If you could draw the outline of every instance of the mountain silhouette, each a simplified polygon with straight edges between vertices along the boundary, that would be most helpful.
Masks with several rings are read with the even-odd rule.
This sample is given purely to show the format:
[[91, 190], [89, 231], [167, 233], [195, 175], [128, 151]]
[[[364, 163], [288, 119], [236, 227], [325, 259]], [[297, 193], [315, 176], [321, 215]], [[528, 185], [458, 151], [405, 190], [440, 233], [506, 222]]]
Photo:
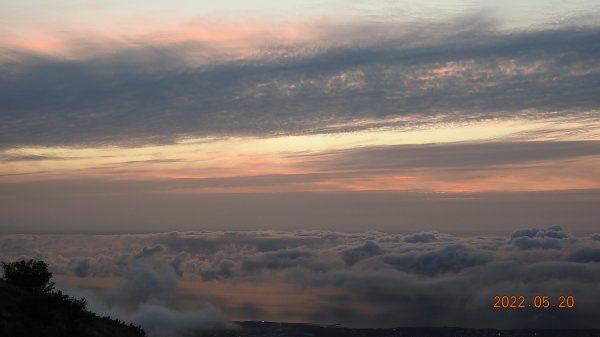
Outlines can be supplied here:
[[0, 336], [23, 337], [37, 337], [41, 336], [50, 337], [143, 337], [147, 335], [140, 327], [107, 317], [101, 317], [87, 310], [85, 299], [76, 299], [54, 289], [54, 285], [50, 280], [52, 275], [47, 269], [47, 265], [42, 261], [29, 260], [10, 263], [1, 263], [4, 270], [4, 276], [0, 282]]

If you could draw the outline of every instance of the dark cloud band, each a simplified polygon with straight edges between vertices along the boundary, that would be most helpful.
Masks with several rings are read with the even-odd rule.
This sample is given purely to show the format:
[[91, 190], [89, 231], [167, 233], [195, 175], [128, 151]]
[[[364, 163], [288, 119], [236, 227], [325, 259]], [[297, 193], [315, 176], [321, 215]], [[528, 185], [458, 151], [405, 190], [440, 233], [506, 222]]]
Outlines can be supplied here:
[[[4, 71], [0, 83], [0, 146], [102, 144], [136, 145], [147, 143], [170, 143], [186, 136], [301, 134], [358, 130], [364, 128], [357, 120], [373, 120], [376, 126], [409, 127], [430, 122], [430, 117], [453, 122], [497, 118], [544, 118], [562, 116], [576, 116], [582, 119], [594, 118], [590, 111], [597, 109], [600, 103], [596, 91], [599, 76], [600, 34], [597, 28], [561, 29], [547, 31], [501, 34], [477, 27], [447, 34], [431, 29], [410, 36], [396, 37], [397, 27], [360, 27], [377, 33], [375, 41], [356, 41], [340, 45], [335, 40], [355, 30], [349, 28], [332, 30], [327, 46], [309, 54], [302, 52], [306, 47], [291, 50], [286, 58], [260, 57], [251, 60], [210, 64], [199, 67], [186, 66], [180, 58], [181, 48], [207, 49], [203, 44], [181, 44], [135, 47], [117, 46], [116, 51], [78, 60], [64, 60], [13, 52], [13, 60], [0, 65]], [[403, 117], [403, 122], [389, 122], [390, 118]]]

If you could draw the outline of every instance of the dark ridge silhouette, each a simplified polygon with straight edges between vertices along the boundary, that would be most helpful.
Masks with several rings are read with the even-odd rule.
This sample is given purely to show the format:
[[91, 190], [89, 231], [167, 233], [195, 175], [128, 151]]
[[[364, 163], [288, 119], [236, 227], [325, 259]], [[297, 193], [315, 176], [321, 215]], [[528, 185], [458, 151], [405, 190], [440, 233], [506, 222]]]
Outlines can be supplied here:
[[9, 263], [3, 262], [4, 276], [0, 281], [0, 336], [23, 337], [37, 337], [41, 336], [50, 337], [106, 337], [143, 337], [147, 335], [140, 327], [107, 317], [101, 317], [87, 310], [85, 298], [77, 299], [54, 289], [54, 284], [50, 280], [53, 274], [48, 271], [46, 262], [30, 260]]
[[319, 325], [300, 323], [281, 323], [247, 321], [243, 322], [235, 322], [239, 329], [214, 332], [208, 331], [195, 335], [199, 337], [324, 337], [535, 337], [600, 337], [600, 330], [568, 329], [522, 329], [508, 330], [486, 329], [475, 329], [448, 327], [408, 327], [385, 329], [347, 328], [336, 325]]

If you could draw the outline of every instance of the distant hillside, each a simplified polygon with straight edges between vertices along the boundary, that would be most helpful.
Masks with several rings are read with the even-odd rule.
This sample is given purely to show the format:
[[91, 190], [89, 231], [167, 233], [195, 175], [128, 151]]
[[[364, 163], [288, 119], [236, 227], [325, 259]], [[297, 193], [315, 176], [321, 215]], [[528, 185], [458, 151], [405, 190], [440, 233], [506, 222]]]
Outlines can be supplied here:
[[336, 326], [324, 326], [308, 324], [294, 323], [248, 322], [236, 322], [240, 329], [225, 331], [209, 331], [196, 335], [200, 337], [236, 337], [240, 336], [247, 337], [596, 337], [600, 336], [600, 330], [560, 329], [530, 329], [508, 330], [455, 328], [449, 327], [410, 327], [387, 329], [365, 329], [347, 328]]
[[101, 317], [85, 309], [85, 301], [75, 299], [64, 294], [59, 291], [47, 292], [18, 287], [0, 279], [0, 336], [21, 337], [71, 337], [139, 337], [146, 336], [145, 332], [139, 327], [131, 325], [106, 317]]

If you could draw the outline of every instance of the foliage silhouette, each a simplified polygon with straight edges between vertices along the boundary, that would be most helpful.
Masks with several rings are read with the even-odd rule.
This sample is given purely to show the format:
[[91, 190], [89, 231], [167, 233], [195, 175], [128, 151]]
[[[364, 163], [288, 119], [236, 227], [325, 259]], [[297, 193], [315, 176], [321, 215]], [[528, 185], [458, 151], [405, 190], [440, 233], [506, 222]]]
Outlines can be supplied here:
[[116, 320], [109, 317], [101, 317], [87, 310], [85, 298], [78, 299], [65, 294], [59, 290], [54, 290], [54, 283], [50, 281], [52, 276], [46, 263], [42, 261], [29, 260], [8, 263], [2, 261], [1, 265], [4, 270], [4, 275], [0, 281], [0, 336], [36, 337], [40, 336], [51, 337], [67, 337], [71, 336], [84, 337], [101, 337], [105, 336], [126, 337], [145, 337], [146, 333], [141, 327]]
[[47, 264], [43, 261], [35, 261], [31, 259], [28, 261], [19, 261], [8, 263], [3, 261], [1, 264], [4, 271], [4, 275], [3, 280], [11, 284], [24, 288], [41, 290], [45, 292], [50, 292], [54, 287], [54, 283], [50, 281], [52, 274], [48, 269]]

